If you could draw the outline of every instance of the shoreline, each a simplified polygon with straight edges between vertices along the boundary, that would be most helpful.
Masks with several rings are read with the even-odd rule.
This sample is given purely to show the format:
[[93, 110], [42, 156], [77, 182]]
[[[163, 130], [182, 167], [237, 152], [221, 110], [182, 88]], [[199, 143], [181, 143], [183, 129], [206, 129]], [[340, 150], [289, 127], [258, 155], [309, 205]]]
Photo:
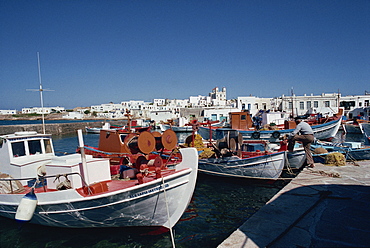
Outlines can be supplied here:
[[[85, 127], [89, 126], [90, 127], [102, 127], [105, 121], [103, 120], [98, 120], [95, 122], [86, 122], [82, 121], [80, 122], [58, 123], [45, 123], [45, 133], [53, 135], [67, 134], [72, 133], [76, 133], [77, 129], [82, 129], [85, 133]], [[0, 135], [12, 134], [13, 133], [18, 132], [31, 131], [35, 131], [39, 133], [43, 133], [43, 124], [19, 124], [17, 125], [0, 125]], [[118, 121], [110, 121], [110, 123], [119, 126], [125, 125], [124, 121], [116, 120]]]

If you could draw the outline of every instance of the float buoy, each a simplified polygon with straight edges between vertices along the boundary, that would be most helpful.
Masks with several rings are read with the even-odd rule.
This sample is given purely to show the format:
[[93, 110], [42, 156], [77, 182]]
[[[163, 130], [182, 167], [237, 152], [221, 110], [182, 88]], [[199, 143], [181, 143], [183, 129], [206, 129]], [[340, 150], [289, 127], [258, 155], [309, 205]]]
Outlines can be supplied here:
[[272, 133], [272, 136], [274, 139], [278, 139], [280, 136], [280, 132], [279, 131], [275, 131]]
[[259, 139], [260, 137], [260, 132], [256, 131], [252, 133], [252, 138], [255, 139]]
[[18, 206], [15, 217], [16, 221], [25, 222], [30, 221], [35, 211], [37, 204], [38, 201], [33, 188], [32, 189], [32, 190], [24, 196], [23, 196], [19, 205]]

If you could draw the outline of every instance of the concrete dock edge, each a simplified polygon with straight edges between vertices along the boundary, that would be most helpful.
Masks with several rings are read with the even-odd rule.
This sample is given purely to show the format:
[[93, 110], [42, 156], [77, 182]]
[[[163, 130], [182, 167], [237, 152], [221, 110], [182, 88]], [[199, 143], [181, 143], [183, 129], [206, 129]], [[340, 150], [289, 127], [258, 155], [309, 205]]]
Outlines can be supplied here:
[[340, 167], [317, 164], [315, 168], [305, 168], [288, 184], [280, 191], [257, 212], [218, 246], [219, 248], [242, 247], [369, 247], [370, 243], [370, 161], [359, 161], [355, 164], [349, 163]]

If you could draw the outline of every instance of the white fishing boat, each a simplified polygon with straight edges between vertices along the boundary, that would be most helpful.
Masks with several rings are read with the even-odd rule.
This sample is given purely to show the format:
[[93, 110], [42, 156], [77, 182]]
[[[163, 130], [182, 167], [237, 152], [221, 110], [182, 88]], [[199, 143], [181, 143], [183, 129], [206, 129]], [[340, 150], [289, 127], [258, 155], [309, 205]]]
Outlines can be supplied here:
[[281, 174], [283, 170], [285, 163], [286, 156], [286, 152], [278, 152], [265, 155], [255, 156], [247, 158], [241, 158], [236, 156], [217, 158], [199, 159], [199, 166], [198, 170], [203, 173], [216, 176], [229, 177], [239, 178], [262, 179], [277, 179]]
[[[51, 135], [32, 132], [18, 132], [13, 134], [0, 136], [0, 215], [12, 219], [48, 226], [74, 228], [113, 227], [163, 227], [169, 229], [176, 224], [186, 209], [192, 197], [196, 183], [198, 162], [198, 155], [195, 148], [188, 148], [180, 149], [182, 156], [181, 162], [170, 169], [162, 165], [155, 164], [155, 170], [149, 169], [139, 173], [140, 179], [133, 168], [128, 170], [132, 177], [121, 179], [111, 177], [109, 158], [94, 158], [90, 155], [79, 154], [73, 154], [62, 156], [55, 156], [52, 142]], [[82, 133], [79, 129], [79, 146], [83, 149]]]

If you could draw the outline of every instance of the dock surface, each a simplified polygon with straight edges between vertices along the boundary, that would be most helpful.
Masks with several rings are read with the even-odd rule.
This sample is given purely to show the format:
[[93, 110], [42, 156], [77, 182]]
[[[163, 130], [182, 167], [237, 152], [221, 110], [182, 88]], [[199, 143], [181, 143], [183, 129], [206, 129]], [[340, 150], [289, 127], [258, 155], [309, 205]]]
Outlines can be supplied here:
[[263, 207], [219, 245], [218, 248], [241, 247], [365, 247], [370, 247], [370, 161], [357, 161], [356, 164], [347, 162], [345, 166], [330, 166], [316, 163], [315, 168], [305, 168]]

